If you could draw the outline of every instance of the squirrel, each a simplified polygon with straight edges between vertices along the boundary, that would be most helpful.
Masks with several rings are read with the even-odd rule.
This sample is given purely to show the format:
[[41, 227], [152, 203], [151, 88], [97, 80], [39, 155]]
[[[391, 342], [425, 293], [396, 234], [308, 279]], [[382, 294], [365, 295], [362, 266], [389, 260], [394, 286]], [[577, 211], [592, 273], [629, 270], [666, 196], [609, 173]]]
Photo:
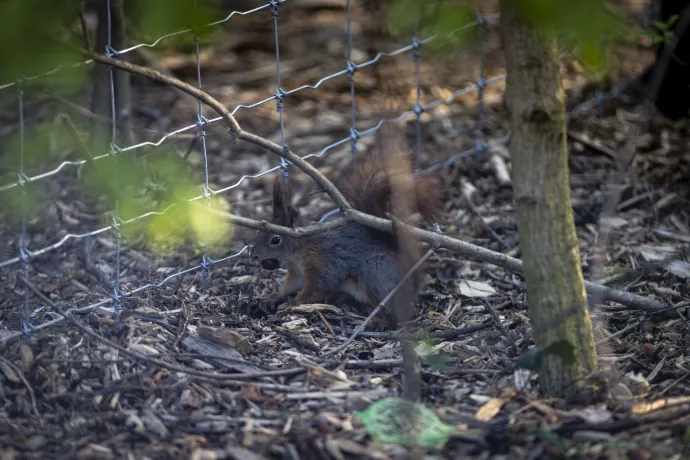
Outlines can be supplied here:
[[[297, 291], [295, 303], [300, 304], [327, 301], [339, 294], [348, 294], [358, 302], [374, 308], [392, 291], [404, 274], [398, 254], [400, 242], [394, 235], [356, 223], [348, 223], [340, 227], [324, 232], [298, 238], [260, 231], [253, 241], [250, 258], [261, 263], [263, 268], [273, 270], [280, 265], [287, 266], [287, 275], [280, 289], [263, 300], [263, 304], [273, 309]], [[409, 199], [408, 208], [413, 210], [412, 217], [423, 217], [435, 222], [440, 212], [441, 187], [434, 176], [413, 174], [410, 159], [403, 148], [389, 148], [386, 152], [370, 153], [345, 175], [338, 188], [354, 209], [382, 218], [391, 218], [394, 199]], [[291, 187], [287, 177], [278, 174], [273, 188], [273, 212], [271, 223], [294, 228], [300, 212], [292, 205]], [[413, 288], [416, 294], [421, 278], [412, 275]]]

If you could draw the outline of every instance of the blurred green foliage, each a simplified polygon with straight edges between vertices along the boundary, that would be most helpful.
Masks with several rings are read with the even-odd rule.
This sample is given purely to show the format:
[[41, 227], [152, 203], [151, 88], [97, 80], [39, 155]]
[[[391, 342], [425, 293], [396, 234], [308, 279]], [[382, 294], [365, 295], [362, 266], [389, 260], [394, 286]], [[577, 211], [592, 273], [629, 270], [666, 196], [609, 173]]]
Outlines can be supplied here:
[[476, 36], [476, 30], [469, 28], [459, 32], [457, 29], [476, 20], [477, 16], [476, 10], [465, 1], [459, 0], [393, 0], [391, 8], [388, 16], [389, 28], [393, 34], [411, 36], [416, 34], [419, 39], [425, 39], [437, 34], [440, 37], [424, 45], [436, 51], [444, 51], [467, 42]]
[[433, 451], [440, 451], [444, 447], [455, 430], [454, 426], [445, 423], [431, 410], [419, 403], [399, 398], [389, 397], [376, 402], [363, 411], [356, 412], [356, 416], [362, 421], [369, 435], [375, 440], [380, 442], [408, 446], [418, 446]]
[[[24, 94], [26, 116], [22, 169], [29, 176], [54, 168], [66, 160], [84, 159], [83, 146], [91, 145], [91, 156], [100, 156], [109, 151], [110, 139], [89, 139], [93, 134], [89, 122], [76, 126], [77, 133], [68, 130], [58, 117], [46, 122], [42, 114], [36, 122], [35, 108], [26, 106], [40, 90], [83, 93], [87, 76], [95, 67], [74, 65], [85, 60], [82, 50], [85, 44], [79, 17], [82, 0], [2, 0], [0, 6], [0, 84], [17, 81]], [[142, 241], [159, 249], [173, 249], [185, 243], [213, 249], [223, 246], [232, 236], [232, 227], [228, 221], [204, 210], [204, 205], [229, 212], [221, 197], [202, 198], [191, 204], [186, 200], [203, 194], [203, 179], [200, 173], [193, 173], [170, 144], [163, 144], [142, 157], [141, 152], [120, 152], [95, 161], [88, 161], [79, 168], [83, 186], [81, 199], [106, 212], [100, 224], [109, 225], [116, 208], [119, 220], [129, 223], [121, 227], [122, 237], [131, 242]], [[220, 0], [139, 0], [135, 2], [123, 1], [127, 43], [152, 42], [165, 34], [194, 29], [201, 43], [208, 43], [219, 28], [203, 26], [226, 17]], [[29, 221], [36, 219], [47, 196], [41, 182], [33, 182], [2, 192], [0, 211], [6, 222], [18, 227], [24, 214]], [[0, 185], [16, 181], [20, 170], [20, 132], [16, 128], [4, 143], [0, 157]], [[192, 32], [161, 40], [157, 48], [182, 48], [193, 52], [194, 42]], [[8, 89], [2, 96], [2, 105], [9, 108], [16, 103], [17, 94]], [[52, 75], [31, 80], [21, 78], [49, 72], [59, 66], [63, 67]], [[87, 11], [103, 3], [108, 0], [85, 1]], [[89, 43], [94, 47], [96, 32], [89, 32]], [[144, 219], [134, 219], [144, 213], [154, 213]], [[99, 24], [104, 24], [108, 17], [98, 17]], [[63, 174], [69, 174], [75, 168], [68, 166]], [[116, 8], [116, 2], [111, 0], [111, 8]]]
[[[572, 51], [577, 49], [577, 56], [587, 70], [600, 70], [608, 64], [608, 55], [611, 45], [617, 40], [625, 37], [631, 28], [621, 18], [606, 7], [603, 0], [581, 0], [575, 1], [553, 0], [513, 0], [512, 3], [519, 13], [541, 30], [556, 34], [562, 47]], [[452, 33], [477, 19], [477, 1], [464, 0], [392, 0], [393, 4], [388, 19], [391, 28], [408, 35], [413, 35], [419, 16], [419, 34], [423, 39], [434, 34], [440, 34], [440, 40], [435, 40], [428, 45], [434, 49], [443, 49], [465, 43], [478, 35], [475, 28], [471, 28]]]
[[[217, 32], [217, 28], [204, 26], [209, 23], [223, 19], [226, 12], [222, 7], [220, 0], [205, 0], [201, 1], [187, 0], [141, 0], [132, 3], [131, 8], [126, 4], [126, 16], [131, 22], [128, 26], [132, 33], [138, 40], [147, 41], [155, 40], [162, 36], [179, 31], [191, 29], [195, 31], [201, 42], [206, 42], [213, 33]], [[181, 46], [190, 47], [194, 44], [189, 35], [184, 34], [163, 40], [156, 48], [161, 49]]]
[[[66, 85], [72, 86], [81, 84], [84, 74], [84, 67], [76, 68], [68, 65], [83, 60], [78, 49], [71, 44], [70, 26], [75, 22], [81, 1], [76, 0], [47, 1], [43, 0], [2, 0], [0, 4], [0, 85], [24, 77], [46, 72], [62, 65], [64, 68], [49, 78], [51, 85], [55, 87]], [[27, 86], [33, 82], [26, 82]]]
[[673, 42], [675, 35], [674, 28], [679, 18], [679, 15], [672, 15], [666, 22], [660, 21], [653, 21], [651, 29], [647, 31], [643, 31], [644, 34], [650, 37], [652, 44], [660, 44], [664, 43], [669, 44]]
[[596, 71], [603, 70], [610, 62], [608, 58], [610, 51], [610, 47], [618, 41], [626, 38], [631, 28], [623, 19], [606, 7], [604, 0], [579, 0], [575, 2], [568, 2], [560, 0], [513, 0], [520, 13], [538, 28], [557, 34], [560, 46], [570, 50], [576, 50], [577, 57], [587, 70]]
[[168, 146], [160, 146], [155, 152], [143, 159], [137, 158], [126, 152], [118, 153], [84, 165], [83, 177], [86, 188], [107, 199], [105, 206], [110, 210], [117, 208], [119, 219], [126, 222], [149, 212], [155, 213], [145, 218], [134, 220], [121, 228], [122, 238], [131, 241], [142, 239], [147, 244], [159, 250], [171, 250], [183, 244], [190, 244], [217, 249], [227, 243], [232, 236], [232, 227], [228, 221], [205, 211], [202, 206], [208, 206], [229, 212], [218, 197], [212, 196], [208, 202], [203, 198], [191, 203], [187, 200], [203, 195], [203, 181], [201, 174], [190, 172], [174, 149]]

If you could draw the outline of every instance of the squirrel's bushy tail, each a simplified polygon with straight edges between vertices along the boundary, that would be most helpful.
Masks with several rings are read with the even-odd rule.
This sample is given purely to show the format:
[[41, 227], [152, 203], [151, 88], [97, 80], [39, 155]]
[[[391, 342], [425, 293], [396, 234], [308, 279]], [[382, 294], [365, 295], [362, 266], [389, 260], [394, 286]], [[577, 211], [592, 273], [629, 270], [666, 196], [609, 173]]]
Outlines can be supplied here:
[[385, 123], [381, 129], [381, 151], [371, 153], [359, 160], [355, 168], [346, 174], [339, 189], [355, 209], [379, 217], [386, 218], [386, 213], [392, 213], [393, 205], [392, 190], [403, 191], [405, 196], [396, 196], [396, 199], [414, 201], [406, 205], [424, 218], [435, 221], [439, 218], [441, 206], [441, 189], [439, 181], [434, 177], [413, 173], [412, 162], [402, 139], [402, 133], [396, 133], [391, 124]]

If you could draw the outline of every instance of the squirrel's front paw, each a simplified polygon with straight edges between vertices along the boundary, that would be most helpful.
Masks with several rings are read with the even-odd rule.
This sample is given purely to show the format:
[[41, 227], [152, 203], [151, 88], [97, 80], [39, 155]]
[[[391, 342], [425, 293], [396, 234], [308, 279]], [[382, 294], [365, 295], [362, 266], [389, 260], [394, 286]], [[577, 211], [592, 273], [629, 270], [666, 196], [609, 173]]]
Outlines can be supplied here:
[[261, 299], [260, 303], [262, 307], [271, 313], [276, 313], [278, 306], [286, 300], [286, 296], [280, 292], [275, 292], [268, 295]]

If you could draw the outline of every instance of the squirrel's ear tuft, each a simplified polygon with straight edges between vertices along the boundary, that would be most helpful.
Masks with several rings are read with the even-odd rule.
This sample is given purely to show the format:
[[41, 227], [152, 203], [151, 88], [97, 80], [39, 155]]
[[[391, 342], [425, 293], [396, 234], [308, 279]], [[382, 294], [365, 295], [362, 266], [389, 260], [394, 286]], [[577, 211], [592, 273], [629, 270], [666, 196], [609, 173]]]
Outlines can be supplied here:
[[273, 217], [272, 222], [279, 225], [292, 227], [296, 216], [296, 211], [291, 204], [291, 192], [288, 178], [279, 174], [276, 178], [273, 193]]
[[279, 173], [276, 177], [274, 185], [273, 194], [273, 203], [274, 207], [284, 207], [290, 204], [290, 193], [288, 181], [288, 178]]
[[286, 212], [287, 220], [287, 226], [289, 227], [293, 227], [295, 226], [295, 222], [299, 215], [299, 211], [294, 207], [292, 205], [288, 205], [287, 208], [287, 214]]

